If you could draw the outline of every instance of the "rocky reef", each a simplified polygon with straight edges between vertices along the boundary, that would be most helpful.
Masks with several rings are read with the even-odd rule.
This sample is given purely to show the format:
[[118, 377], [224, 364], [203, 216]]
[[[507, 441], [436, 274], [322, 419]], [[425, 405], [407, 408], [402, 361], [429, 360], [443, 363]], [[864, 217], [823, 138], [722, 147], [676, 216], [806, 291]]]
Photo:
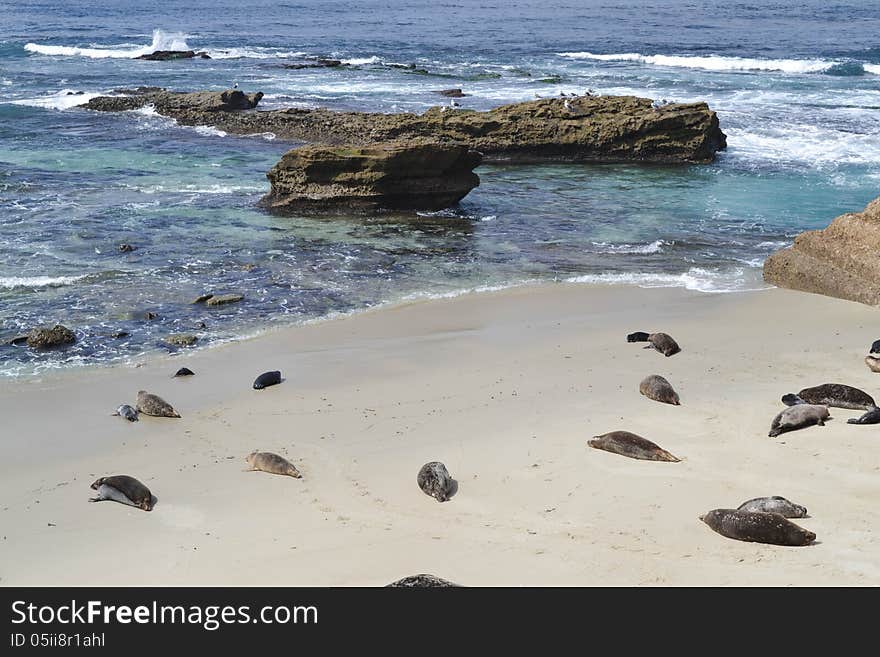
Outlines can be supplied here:
[[372, 212], [382, 209], [421, 210], [438, 210], [455, 204], [480, 182], [473, 170], [481, 161], [481, 155], [464, 145], [423, 139], [412, 139], [358, 146], [311, 145], [289, 150], [267, 174], [272, 190], [262, 200], [262, 205], [276, 212], [326, 212], [344, 208], [349, 211]]
[[880, 205], [880, 198], [876, 198], [861, 212], [844, 214], [838, 217], [825, 229], [805, 232], [796, 237], [793, 246], [774, 253], [765, 261], [763, 272], [765, 281], [781, 287], [815, 293], [859, 302], [870, 305], [880, 305]]
[[332, 145], [364, 146], [380, 142], [425, 139], [463, 144], [483, 154], [484, 161], [514, 163], [561, 162], [612, 162], [703, 163], [712, 161], [717, 151], [726, 147], [726, 138], [719, 126], [717, 115], [705, 103], [671, 104], [655, 109], [650, 99], [627, 96], [588, 96], [539, 100], [502, 106], [485, 112], [436, 106], [421, 114], [408, 113], [386, 114], [297, 108], [244, 112], [256, 108], [262, 93], [246, 94], [237, 90], [186, 93], [144, 88], [126, 91], [126, 96], [100, 96], [82, 106], [97, 111], [125, 111], [152, 104], [158, 113], [174, 118], [183, 125], [211, 125], [232, 134], [274, 133], [280, 139]]

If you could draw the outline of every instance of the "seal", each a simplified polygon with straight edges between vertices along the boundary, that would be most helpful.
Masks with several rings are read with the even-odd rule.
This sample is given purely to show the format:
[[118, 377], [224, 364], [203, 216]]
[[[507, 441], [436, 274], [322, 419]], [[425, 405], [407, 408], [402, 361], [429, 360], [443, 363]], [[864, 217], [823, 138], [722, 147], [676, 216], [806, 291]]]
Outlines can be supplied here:
[[678, 353], [682, 350], [672, 337], [667, 334], [662, 332], [649, 334], [645, 332], [637, 332], [627, 335], [627, 342], [649, 342], [650, 344], [646, 348], [653, 348], [668, 357]]
[[877, 340], [872, 343], [869, 353], [874, 354], [880, 354], [880, 340]]
[[807, 508], [793, 503], [781, 496], [771, 496], [750, 499], [739, 506], [738, 511], [777, 513], [786, 518], [802, 518], [807, 517]]
[[807, 546], [816, 539], [816, 534], [793, 523], [778, 513], [755, 512], [730, 509], [715, 509], [703, 515], [699, 518], [712, 529], [723, 536], [737, 540], [787, 546]]
[[289, 476], [296, 478], [302, 478], [300, 472], [288, 460], [281, 456], [270, 452], [260, 452], [255, 450], [246, 457], [246, 461], [250, 467], [244, 471], [261, 471], [273, 474]]
[[417, 481], [418, 485], [424, 493], [435, 498], [439, 502], [447, 501], [451, 497], [455, 483], [444, 464], [440, 462], [429, 462], [422, 466], [417, 476]]
[[173, 407], [167, 402], [156, 395], [140, 390], [138, 394], [136, 406], [137, 411], [151, 416], [177, 418], [181, 417]]
[[460, 587], [461, 585], [452, 582], [430, 574], [418, 574], [416, 575], [408, 576], [395, 581], [385, 586], [387, 587], [416, 588], [451, 587]]
[[664, 403], [675, 405], [680, 405], [680, 398], [671, 385], [664, 377], [657, 375], [650, 375], [641, 381], [639, 388], [640, 393], [650, 399]]
[[253, 384], [253, 389], [257, 389], [257, 390], [281, 383], [281, 371], [268, 371], [270, 372], [265, 372], [257, 377]]
[[588, 443], [591, 447], [635, 459], [656, 461], [677, 462], [681, 460], [649, 440], [635, 434], [625, 431], [615, 431], [593, 437]]
[[774, 437], [783, 433], [815, 425], [824, 426], [826, 420], [831, 418], [827, 407], [823, 405], [805, 404], [798, 404], [789, 407], [780, 412], [772, 421], [769, 436]]
[[847, 424], [875, 424], [880, 423], [880, 409], [875, 408], [875, 409], [870, 410], [858, 418], [851, 418], [847, 420]]
[[193, 376], [195, 373], [188, 368], [182, 367], [172, 376], [176, 377], [189, 376]]
[[120, 416], [131, 422], [135, 422], [139, 420], [137, 410], [130, 405], [124, 404], [125, 405], [120, 405], [112, 415], [116, 416]]
[[877, 407], [873, 398], [864, 391], [844, 384], [831, 383], [803, 389], [797, 395], [790, 393], [783, 396], [781, 401], [790, 407], [799, 404], [814, 404], [856, 410], [870, 410]]
[[90, 487], [97, 491], [97, 496], [88, 500], [92, 502], [110, 500], [137, 507], [150, 512], [155, 504], [155, 499], [149, 489], [142, 483], [133, 477], [126, 475], [117, 475], [99, 478]]
[[867, 366], [871, 371], [876, 373], [880, 373], [880, 357], [869, 355], [866, 356], [864, 361]]

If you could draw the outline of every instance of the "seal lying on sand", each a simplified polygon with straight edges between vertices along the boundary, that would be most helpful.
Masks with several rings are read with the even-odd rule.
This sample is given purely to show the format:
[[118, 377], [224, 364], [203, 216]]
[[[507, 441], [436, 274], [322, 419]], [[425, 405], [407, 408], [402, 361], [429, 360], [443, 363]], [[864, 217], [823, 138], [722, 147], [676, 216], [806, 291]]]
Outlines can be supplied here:
[[270, 386], [278, 384], [281, 382], [281, 371], [270, 371], [262, 374], [257, 377], [253, 384], [253, 388], [258, 390]]
[[614, 431], [594, 437], [587, 443], [592, 447], [636, 459], [671, 462], [677, 462], [681, 460], [649, 440], [627, 431]]
[[790, 407], [799, 404], [814, 404], [856, 410], [870, 410], [877, 407], [874, 399], [864, 391], [844, 384], [831, 383], [803, 389], [796, 395], [790, 393], [783, 396], [781, 401]]
[[138, 392], [136, 407], [137, 411], [151, 416], [177, 418], [181, 417], [171, 405], [161, 398], [155, 395], [142, 390]]
[[754, 498], [745, 502], [737, 508], [738, 511], [776, 513], [786, 518], [802, 518], [807, 516], [807, 508], [793, 503], [781, 496], [766, 497]]
[[120, 405], [112, 415], [116, 416], [120, 416], [131, 422], [135, 422], [139, 420], [137, 410], [130, 405], [124, 404], [125, 405]]
[[714, 509], [699, 518], [716, 532], [726, 537], [738, 540], [787, 546], [805, 546], [817, 539], [815, 534], [793, 523], [778, 513], [755, 512], [730, 509]]
[[447, 501], [451, 496], [454, 485], [454, 481], [444, 464], [440, 462], [429, 462], [422, 466], [417, 476], [417, 482], [422, 491], [426, 494], [435, 498], [439, 502]]
[[880, 373], [880, 357], [872, 355], [866, 356], [864, 361], [867, 366], [871, 371], [876, 373]]
[[639, 388], [640, 393], [650, 399], [669, 404], [676, 405], [680, 405], [680, 398], [671, 385], [664, 377], [657, 375], [650, 375], [641, 381]]
[[681, 350], [679, 346], [673, 338], [667, 334], [663, 333], [655, 333], [635, 332], [627, 336], [627, 342], [649, 342], [650, 346], [645, 348], [653, 348], [668, 357], [680, 352]]
[[880, 423], [880, 409], [876, 408], [871, 410], [870, 410], [858, 418], [851, 418], [847, 420], [847, 424], [875, 424]]
[[261, 471], [274, 474], [290, 476], [296, 478], [300, 478], [302, 476], [292, 463], [283, 457], [274, 453], [254, 451], [246, 457], [246, 461], [251, 467], [245, 471]]
[[140, 508], [146, 511], [151, 511], [154, 505], [154, 500], [150, 490], [138, 480], [128, 475], [117, 475], [99, 478], [90, 487], [97, 491], [97, 496], [88, 500], [94, 502], [111, 500]]
[[769, 436], [774, 437], [783, 433], [815, 425], [824, 426], [825, 420], [830, 419], [830, 415], [827, 407], [823, 405], [803, 404], [799, 404], [789, 407], [780, 412], [772, 421]]
[[419, 575], [408, 576], [395, 581], [385, 586], [388, 587], [420, 588], [425, 587], [460, 587], [461, 585], [452, 582], [430, 574], [417, 574]]
[[873, 354], [877, 354], [880, 355], [880, 340], [877, 340], [873, 342], [869, 353]]
[[186, 367], [182, 367], [173, 375], [174, 377], [191, 376], [195, 374], [193, 371]]

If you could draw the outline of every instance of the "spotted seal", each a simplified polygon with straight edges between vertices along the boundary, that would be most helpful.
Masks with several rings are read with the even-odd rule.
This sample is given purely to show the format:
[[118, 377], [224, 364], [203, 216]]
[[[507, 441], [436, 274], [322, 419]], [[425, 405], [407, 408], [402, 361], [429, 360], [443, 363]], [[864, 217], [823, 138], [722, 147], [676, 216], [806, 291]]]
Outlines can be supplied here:
[[635, 434], [625, 431], [615, 431], [593, 437], [588, 443], [591, 447], [635, 459], [656, 461], [677, 462], [681, 460], [649, 440]]
[[786, 518], [802, 518], [807, 517], [807, 511], [806, 507], [795, 504], [783, 497], [779, 496], [769, 496], [750, 499], [739, 506], [737, 511], [777, 513]]
[[799, 404], [813, 404], [855, 410], [870, 410], [877, 407], [873, 398], [862, 390], [843, 384], [831, 383], [803, 389], [797, 395], [790, 393], [783, 396], [781, 401], [790, 407]]
[[805, 404], [798, 404], [786, 408], [777, 415], [772, 421], [769, 436], [774, 437], [783, 433], [815, 425], [824, 426], [826, 420], [831, 418], [827, 407], [823, 405]]
[[253, 384], [253, 389], [259, 390], [274, 385], [280, 384], [282, 379], [280, 371], [268, 371], [270, 372], [265, 372], [257, 377]]
[[650, 375], [641, 381], [639, 388], [640, 393], [650, 399], [664, 403], [675, 405], [680, 405], [680, 398], [671, 385], [664, 377], [657, 375]]
[[418, 574], [405, 577], [386, 585], [386, 587], [415, 588], [452, 587], [460, 587], [461, 585], [452, 582], [430, 574]]
[[268, 452], [255, 451], [246, 456], [246, 461], [250, 467], [245, 471], [261, 471], [273, 474], [289, 476], [296, 478], [301, 478], [302, 476], [295, 466], [282, 456]]
[[97, 497], [89, 498], [89, 502], [96, 502], [110, 500], [137, 507], [147, 511], [151, 511], [156, 501], [148, 487], [133, 477], [126, 475], [117, 475], [99, 478], [90, 487], [97, 491]]
[[649, 342], [650, 344], [646, 348], [653, 348], [668, 357], [678, 353], [682, 350], [672, 337], [665, 333], [660, 332], [656, 333], [636, 332], [627, 335], [627, 342]]
[[858, 418], [851, 418], [847, 420], [847, 424], [875, 424], [880, 423], [880, 409], [876, 408], [871, 410], [870, 410]]
[[120, 416], [131, 422], [135, 422], [139, 420], [137, 410], [131, 406], [126, 404], [122, 404], [124, 405], [120, 405], [112, 415], [115, 416]]
[[731, 509], [716, 509], [698, 517], [712, 529], [723, 536], [737, 540], [787, 546], [807, 546], [816, 539], [816, 534], [793, 523], [778, 513], [756, 512]]
[[147, 415], [159, 417], [180, 418], [180, 414], [167, 402], [156, 395], [155, 395], [142, 390], [138, 392], [136, 410]]
[[417, 481], [418, 485], [424, 493], [435, 498], [439, 502], [445, 502], [451, 497], [455, 484], [446, 467], [443, 463], [434, 461], [435, 462], [429, 462], [422, 466], [417, 476]]

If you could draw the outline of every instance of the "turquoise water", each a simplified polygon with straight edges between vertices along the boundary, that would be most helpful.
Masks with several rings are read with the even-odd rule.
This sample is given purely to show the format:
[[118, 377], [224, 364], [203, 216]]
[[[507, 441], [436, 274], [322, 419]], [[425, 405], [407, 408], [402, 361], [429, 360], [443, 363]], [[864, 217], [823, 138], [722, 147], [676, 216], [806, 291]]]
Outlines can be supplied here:
[[[840, 213], [860, 209], [880, 191], [880, 10], [874, 3], [780, 2], [766, 8], [715, 2], [384, 2], [292, 3], [26, 2], [0, 3], [0, 199], [0, 335], [12, 335], [38, 323], [61, 321], [78, 332], [76, 347], [41, 355], [20, 347], [0, 347], [0, 374], [26, 374], [52, 367], [120, 360], [158, 349], [169, 332], [198, 332], [204, 345], [275, 326], [417, 297], [427, 297], [542, 280], [630, 282], [722, 293], [761, 289], [761, 261], [804, 229], [822, 227]], [[265, 173], [290, 146], [271, 136], [235, 137], [211, 129], [183, 127], [147, 111], [100, 115], [74, 107], [92, 95], [144, 84], [183, 90], [225, 88], [233, 84], [267, 94], [262, 105], [419, 112], [443, 100], [431, 90], [461, 86], [469, 95], [459, 102], [472, 109], [584, 90], [686, 101], [706, 100], [718, 113], [730, 147], [712, 165], [673, 167], [614, 165], [480, 167], [481, 184], [454, 210], [412, 220], [274, 217], [255, 208], [268, 186]], [[132, 60], [134, 55], [169, 46], [209, 51], [214, 59], [162, 62]], [[246, 302], [215, 310], [188, 303], [204, 291], [243, 292]], [[341, 58], [350, 65], [337, 69], [284, 69], [282, 64], [321, 56]], [[120, 242], [137, 246], [133, 253], [119, 253]], [[138, 317], [147, 310], [159, 316], [149, 322]], [[121, 329], [130, 334], [121, 340], [108, 335]]]

